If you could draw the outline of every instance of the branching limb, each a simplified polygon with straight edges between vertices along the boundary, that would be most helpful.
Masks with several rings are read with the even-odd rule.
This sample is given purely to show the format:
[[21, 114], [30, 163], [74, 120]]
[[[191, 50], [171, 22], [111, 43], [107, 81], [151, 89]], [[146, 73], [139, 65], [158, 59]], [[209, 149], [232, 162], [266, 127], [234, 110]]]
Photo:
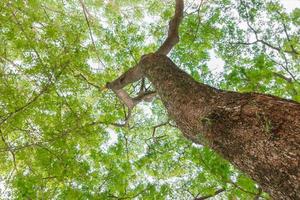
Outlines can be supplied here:
[[[37, 95], [33, 96], [22, 106], [17, 108], [13, 111], [9, 113], [5, 116], [0, 116], [0, 127], [8, 120], [18, 113], [26, 109], [30, 106], [36, 101], [44, 94], [47, 93], [51, 86], [52, 87], [55, 83], [56, 82], [52, 82], [51, 78], [50, 78], [48, 83], [43, 87]], [[56, 80], [60, 77], [62, 73], [65, 69], [67, 65], [63, 67], [63, 68], [58, 74], [55, 78], [56, 78]]]
[[[175, 44], [177, 44], [179, 40], [178, 31], [179, 25], [183, 17], [183, 6], [184, 8], [183, 0], [176, 0], [175, 11], [175, 13], [173, 17], [169, 23], [169, 27], [168, 36], [162, 45], [156, 52], [157, 53], [166, 55], [167, 54], [168, 54]], [[111, 82], [106, 84], [106, 87], [113, 90], [114, 91], [118, 90], [124, 87], [129, 84], [137, 81], [143, 77], [143, 73], [138, 64], [137, 65], [130, 69], [118, 78], [115, 80]]]
[[118, 90], [114, 90], [115, 93], [120, 100], [127, 106], [129, 110], [133, 109], [133, 108], [136, 104], [133, 100], [124, 89], [120, 89]]
[[251, 191], [249, 191], [245, 189], [240, 186], [235, 182], [231, 181], [225, 181], [228, 183], [234, 186], [234, 188], [235, 188], [243, 192], [253, 195], [257, 195], [257, 194]]
[[155, 138], [156, 129], [158, 128], [169, 124], [169, 120], [165, 122], [154, 126], [153, 125], [152, 138], [154, 141], [156, 137]]
[[2, 118], [0, 122], [0, 126], [5, 123], [5, 122], [16, 114], [22, 111], [28, 107], [32, 104], [44, 94], [48, 90], [48, 86], [46, 86], [46, 87], [42, 89], [40, 93], [35, 96], [30, 99], [32, 100], [30, 100], [22, 106], [17, 108], [13, 111], [9, 113], [5, 116], [0, 116], [0, 118]]
[[300, 83], [299, 82], [297, 78], [296, 78], [294, 74], [290, 71], [289, 67], [289, 63], [288, 63], [287, 59], [283, 53], [283, 56], [285, 64], [280, 63], [270, 57], [269, 58], [272, 62], [278, 65], [284, 70], [287, 72], [294, 82]]
[[[273, 45], [268, 42], [264, 40], [259, 38], [259, 32], [250, 24], [249, 19], [249, 15], [247, 9], [246, 12], [246, 17], [247, 15], [246, 21], [247, 25], [252, 32], [254, 33], [256, 40], [253, 42], [238, 42], [233, 44], [248, 45], [250, 45], [258, 43], [260, 43], [276, 51], [281, 54], [281, 53], [298, 54], [300, 53], [298, 52], [297, 52], [293, 46], [294, 45], [290, 45], [292, 49], [292, 51], [286, 50], [279, 46], [278, 47]], [[285, 23], [283, 21], [282, 24], [288, 41], [291, 42], [289, 34], [287, 32], [287, 28]], [[240, 2], [241, 6], [242, 4], [246, 9], [247, 7], [242, 0]], [[276, 12], [280, 15], [281, 15], [278, 11]]]
[[[118, 78], [111, 82], [106, 84], [107, 88], [112, 90], [117, 96], [128, 108], [129, 117], [131, 112], [135, 105], [142, 101], [150, 101], [154, 98], [156, 93], [152, 91], [145, 90], [144, 86], [144, 82], [143, 73], [138, 63], [137, 65], [130, 69]], [[183, 0], [176, 0], [175, 13], [172, 19], [170, 20], [169, 25], [168, 35], [166, 39], [161, 46], [155, 53], [166, 55], [170, 52], [173, 47], [177, 44], [179, 40], [179, 36], [178, 32], [179, 26], [183, 17], [183, 11], [184, 5]], [[141, 89], [137, 97], [132, 98], [123, 88], [127, 85], [135, 82], [141, 79], [143, 77]], [[126, 118], [124, 126], [128, 123], [128, 118]]]
[[148, 101], [146, 102], [152, 101], [152, 100], [156, 94], [156, 92], [154, 91], [148, 91], [140, 93], [137, 97], [133, 98], [132, 99], [124, 89], [119, 89], [121, 90], [115, 90], [115, 92], [118, 97], [128, 108], [128, 112], [125, 117], [124, 124], [118, 124], [116, 123], [110, 124], [119, 127], [123, 127], [127, 125], [131, 116], [132, 110], [139, 102], [144, 101]]
[[143, 101], [147, 101], [147, 102], [151, 101], [156, 94], [156, 92], [152, 91], [150, 91], [144, 92], [140, 94], [136, 97], [135, 98], [131, 98], [128, 94], [124, 89], [119, 89], [114, 91], [120, 100], [127, 106], [129, 110], [132, 110], [139, 102]]
[[[175, 14], [169, 23], [169, 27], [168, 36], [162, 45], [156, 52], [157, 53], [166, 55], [167, 54], [168, 54], [175, 44], [177, 44], [179, 40], [178, 31], [179, 25], [183, 17], [183, 6], [184, 8], [183, 0], [176, 0], [175, 13]], [[113, 90], [114, 91], [118, 90], [124, 87], [129, 84], [137, 81], [143, 77], [143, 73], [138, 64], [136, 66], [130, 69], [118, 78], [112, 82], [108, 83], [107, 83], [106, 87]]]
[[[273, 72], [273, 75], [282, 79], [286, 81], [287, 83], [292, 84], [294, 83], [292, 82], [297, 82], [292, 80], [294, 79], [290, 78], [289, 78], [277, 72]], [[293, 96], [294, 95], [298, 95], [298, 91], [294, 88], [296, 87], [292, 87]]]

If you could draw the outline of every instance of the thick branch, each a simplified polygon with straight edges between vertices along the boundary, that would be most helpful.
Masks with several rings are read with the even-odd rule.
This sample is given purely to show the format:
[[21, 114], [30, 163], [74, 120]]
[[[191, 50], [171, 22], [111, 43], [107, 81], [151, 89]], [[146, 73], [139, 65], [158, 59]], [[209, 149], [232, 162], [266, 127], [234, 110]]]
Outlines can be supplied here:
[[154, 91], [148, 91], [140, 93], [139, 95], [133, 98], [130, 97], [127, 92], [123, 89], [119, 89], [117, 90], [113, 90], [118, 97], [130, 110], [134, 108], [133, 107], [139, 103], [139, 102], [144, 101], [150, 102], [156, 94], [156, 92]]
[[[144, 77], [143, 73], [139, 64], [130, 69], [115, 80], [111, 82], [106, 84], [106, 88], [113, 90], [118, 97], [128, 108], [130, 113], [134, 106], [140, 102], [144, 100], [145, 101], [151, 101], [155, 96], [157, 92], [149, 91], [144, 91], [144, 80], [142, 83], [142, 89], [138, 96], [133, 98], [123, 89], [127, 85], [137, 81]], [[183, 17], [183, 11], [184, 5], [183, 0], [176, 0], [175, 13], [172, 19], [170, 20], [169, 25], [168, 35], [166, 39], [159, 49], [155, 53], [166, 55], [170, 52], [173, 47], [178, 43], [179, 39], [178, 31], [180, 23]], [[124, 123], [127, 124], [129, 117]]]
[[137, 65], [130, 69], [115, 80], [111, 82], [106, 84], [106, 87], [113, 90], [113, 91], [121, 89], [127, 85], [134, 82], [138, 81], [141, 77], [142, 79], [143, 74], [139, 66], [140, 65]]
[[131, 112], [134, 107], [140, 102], [142, 101], [146, 101], [148, 102], [152, 100], [156, 94], [156, 92], [154, 91], [148, 91], [140, 93], [139, 95], [133, 98], [130, 97], [127, 92], [123, 89], [118, 89], [120, 90], [113, 90], [117, 96], [128, 108], [128, 115], [126, 116], [124, 124], [111, 124], [113, 125], [121, 127], [123, 127], [127, 125], [129, 120], [131, 116]]
[[127, 106], [130, 111], [136, 104], [133, 100], [124, 89], [120, 89], [118, 90], [114, 90], [114, 91], [120, 100]]
[[155, 52], [159, 54], [167, 55], [171, 50], [179, 41], [179, 36], [178, 32], [179, 26], [183, 17], [183, 12], [184, 4], [183, 0], [176, 0], [175, 13], [172, 19], [170, 20], [169, 25], [168, 35], [166, 39], [159, 49]]
[[[178, 31], [179, 26], [181, 21], [183, 17], [183, 11], [184, 5], [183, 0], [176, 0], [175, 11], [175, 13], [172, 19], [170, 20], [169, 25], [168, 35], [166, 39], [162, 45], [155, 53], [167, 55], [176, 43], [177, 44], [179, 40]], [[106, 84], [106, 87], [113, 90], [115, 92], [129, 84], [137, 81], [143, 77], [143, 74], [140, 68], [139, 64], [137, 64], [137, 65], [127, 71], [118, 78], [112, 82]]]

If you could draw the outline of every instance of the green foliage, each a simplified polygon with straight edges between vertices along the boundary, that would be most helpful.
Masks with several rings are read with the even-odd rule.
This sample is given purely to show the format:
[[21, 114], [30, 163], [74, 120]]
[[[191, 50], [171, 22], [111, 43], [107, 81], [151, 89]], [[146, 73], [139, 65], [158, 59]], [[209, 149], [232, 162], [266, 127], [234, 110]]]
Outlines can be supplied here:
[[[0, 190], [2, 199], [180, 199], [191, 199], [196, 196], [212, 195], [219, 189], [225, 189], [219, 196], [223, 199], [250, 199], [260, 192], [256, 184], [207, 147], [193, 144], [182, 136], [172, 123], [159, 127], [153, 136], [153, 126], [163, 123], [168, 119], [166, 112], [159, 100], [136, 107], [128, 127], [118, 127], [111, 124], [123, 123], [125, 113], [122, 105], [111, 91], [102, 90], [105, 83], [114, 79], [137, 62], [142, 55], [154, 51], [161, 43], [167, 32], [167, 22], [174, 12], [173, 1], [139, 1], [135, 0], [109, 1], [57, 1], [49, 0], [11, 1], [5, 0], [0, 2], [0, 137]], [[299, 40], [300, 9], [296, 9], [291, 13], [286, 13], [281, 5], [275, 1], [247, 1], [241, 6], [238, 1], [222, 0], [215, 0], [208, 3], [205, 0], [201, 7], [194, 1], [186, 1], [186, 13], [180, 29], [181, 41], [172, 52], [171, 57], [180, 67], [188, 72], [197, 80], [224, 89], [245, 92], [260, 92], [300, 101], [299, 65]], [[224, 60], [224, 69], [219, 75], [213, 71], [210, 61], [215, 59], [211, 52], [215, 52], [216, 56]], [[140, 82], [126, 89], [133, 94], [137, 94]], [[247, 20], [258, 32], [257, 37], [247, 24]], [[261, 197], [267, 199], [268, 195], [263, 193]]]

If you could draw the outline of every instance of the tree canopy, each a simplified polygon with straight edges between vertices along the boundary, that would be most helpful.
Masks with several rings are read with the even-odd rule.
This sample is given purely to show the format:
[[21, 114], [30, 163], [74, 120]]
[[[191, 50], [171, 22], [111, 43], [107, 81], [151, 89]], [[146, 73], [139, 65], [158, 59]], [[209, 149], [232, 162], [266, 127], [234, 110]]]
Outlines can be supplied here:
[[[268, 194], [264, 193], [258, 185], [206, 146], [197, 145], [183, 137], [172, 120], [168, 116], [159, 98], [135, 106], [133, 110], [129, 110], [119, 100], [112, 91], [105, 89], [105, 85], [136, 64], [142, 55], [153, 52], [160, 46], [167, 34], [168, 23], [174, 12], [174, 0], [140, 0], [104, 1], [80, 0], [76, 1], [2, 0], [0, 4], [0, 151], [0, 196], [4, 199], [205, 199], [218, 196], [224, 199], [269, 199]], [[170, 54], [171, 59], [182, 69], [192, 75], [194, 79], [221, 89], [243, 92], [256, 92], [269, 94], [300, 102], [300, 9], [296, 8], [290, 13], [276, 0], [202, 0], [198, 1], [186, 0], [183, 20], [179, 29], [180, 41]], [[141, 89], [148, 91], [153, 88], [148, 81], [144, 79], [126, 88], [127, 92], [133, 95], [138, 95]]]

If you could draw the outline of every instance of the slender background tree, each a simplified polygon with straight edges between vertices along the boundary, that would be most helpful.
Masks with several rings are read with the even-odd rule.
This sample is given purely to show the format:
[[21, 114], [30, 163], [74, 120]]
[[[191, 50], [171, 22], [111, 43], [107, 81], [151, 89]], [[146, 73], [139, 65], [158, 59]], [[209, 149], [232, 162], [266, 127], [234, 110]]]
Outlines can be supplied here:
[[[282, 184], [269, 188], [260, 177], [268, 178], [279, 171], [268, 169], [257, 177], [252, 175], [262, 171], [256, 170], [249, 174], [260, 184], [254, 182], [231, 165], [208, 147], [211, 141], [199, 136], [192, 139], [203, 144], [199, 146], [187, 139], [177, 129], [183, 127], [174, 116], [169, 117], [161, 101], [166, 105], [166, 98], [175, 98], [161, 95], [160, 84], [150, 84], [149, 80], [143, 78], [121, 90], [113, 86], [118, 84], [107, 84], [112, 90], [105, 90], [104, 86], [130, 68], [137, 78], [141, 71], [131, 67], [139, 65], [139, 59], [145, 62], [150, 59], [141, 55], [153, 52], [167, 54], [175, 43], [172, 39], [182, 17], [179, 33], [180, 41], [169, 55], [174, 62], [199, 82], [211, 85], [217, 88], [242, 92], [261, 92], [299, 101], [299, 8], [288, 14], [277, 1], [186, 1], [184, 9], [176, 9], [175, 16], [168, 27], [168, 22], [174, 14], [174, 1], [0, 1], [1, 42], [0, 57], [1, 64], [0, 111], [1, 192], [2, 198], [33, 199], [206, 199], [211, 197], [251, 199], [268, 198], [267, 194], [263, 193], [261, 187], [275, 197], [296, 198], [296, 185], [284, 194], [277, 189], [286, 186], [288, 176], [278, 176]], [[267, 113], [248, 120], [257, 121], [258, 130], [263, 127], [266, 138], [276, 141], [280, 135], [273, 134], [274, 130], [289, 129], [268, 117]], [[206, 124], [208, 130], [228, 130], [214, 121], [223, 122], [230, 127], [240, 127], [242, 131], [248, 128], [219, 118], [218, 114], [199, 118], [199, 123]], [[292, 102], [288, 105], [295, 105], [289, 113], [282, 104], [275, 107], [297, 128], [296, 117], [298, 104]], [[254, 94], [261, 98], [256, 108], [267, 110], [267, 100], [276, 98]], [[232, 148], [236, 153], [234, 158], [215, 148], [227, 159], [231, 160], [248, 153], [238, 148]], [[211, 66], [221, 64], [225, 68], [218, 74]], [[290, 151], [292, 159], [299, 154], [299, 146]], [[175, 65], [164, 57], [157, 57], [170, 66]], [[177, 109], [183, 109], [189, 104], [173, 104]], [[295, 142], [299, 145], [299, 135], [294, 134]], [[246, 106], [246, 114], [251, 112], [253, 107]], [[245, 170], [241, 164], [234, 162], [240, 169]], [[217, 58], [224, 60], [210, 64]], [[193, 91], [189, 86], [184, 92]], [[178, 0], [176, 8], [181, 7]], [[182, 97], [182, 103], [188, 102]], [[291, 133], [298, 133], [296, 128]], [[291, 167], [298, 164], [289, 163]], [[179, 84], [185, 82], [176, 80]]]

